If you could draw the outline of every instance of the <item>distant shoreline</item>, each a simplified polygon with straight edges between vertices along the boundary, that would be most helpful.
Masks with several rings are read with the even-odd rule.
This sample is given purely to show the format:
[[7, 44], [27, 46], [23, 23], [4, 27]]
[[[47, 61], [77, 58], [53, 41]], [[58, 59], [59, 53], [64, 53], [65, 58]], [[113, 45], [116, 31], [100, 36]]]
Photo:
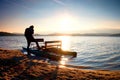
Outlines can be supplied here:
[[[66, 34], [62, 33], [64, 34], [59, 33], [56, 33], [52, 34], [35, 34], [35, 36], [109, 36], [120, 37], [120, 33], [115, 34], [107, 33], [93, 33], [79, 34]], [[0, 36], [24, 36], [24, 34], [20, 33], [14, 33], [4, 32], [0, 32]]]

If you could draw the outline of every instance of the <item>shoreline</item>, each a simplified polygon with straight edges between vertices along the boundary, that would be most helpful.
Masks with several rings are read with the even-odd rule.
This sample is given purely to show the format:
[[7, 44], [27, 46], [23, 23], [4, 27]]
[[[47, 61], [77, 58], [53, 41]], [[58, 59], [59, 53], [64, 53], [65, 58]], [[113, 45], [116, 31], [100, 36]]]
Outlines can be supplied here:
[[2, 48], [0, 48], [0, 79], [10, 80], [11, 79], [23, 80], [25, 79], [30, 80], [30, 79], [34, 80], [38, 79], [37, 80], [67, 80], [65, 79], [74, 80], [91, 80], [89, 79], [96, 80], [119, 80], [120, 78], [120, 70], [93, 70], [83, 69], [85, 68], [81, 66], [77, 67], [70, 65], [66, 65], [69, 67], [61, 67], [58, 65], [50, 64], [46, 61], [38, 58], [31, 58], [22, 53], [20, 50], [10, 50]]

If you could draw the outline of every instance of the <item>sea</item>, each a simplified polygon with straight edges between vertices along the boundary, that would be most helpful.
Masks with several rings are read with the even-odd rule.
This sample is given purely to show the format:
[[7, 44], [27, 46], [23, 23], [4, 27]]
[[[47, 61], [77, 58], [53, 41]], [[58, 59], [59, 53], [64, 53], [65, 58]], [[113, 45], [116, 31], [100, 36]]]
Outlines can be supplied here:
[[[48, 41], [61, 40], [62, 42], [62, 49], [65, 50], [69, 51], [73, 51], [77, 52], [77, 57], [71, 59], [65, 62], [67, 63], [64, 64], [78, 66], [88, 67], [88, 69], [92, 69], [107, 70], [120, 70], [120, 37], [104, 36], [35, 36], [35, 38], [44, 38], [44, 41]], [[27, 45], [27, 44], [26, 40], [24, 36], [0, 36], [0, 46], [1, 48], [12, 49], [17, 49], [22, 51], [22, 47], [26, 47]], [[31, 43], [31, 46], [36, 45], [33, 43]], [[38, 44], [43, 45], [43, 43], [41, 42]]]

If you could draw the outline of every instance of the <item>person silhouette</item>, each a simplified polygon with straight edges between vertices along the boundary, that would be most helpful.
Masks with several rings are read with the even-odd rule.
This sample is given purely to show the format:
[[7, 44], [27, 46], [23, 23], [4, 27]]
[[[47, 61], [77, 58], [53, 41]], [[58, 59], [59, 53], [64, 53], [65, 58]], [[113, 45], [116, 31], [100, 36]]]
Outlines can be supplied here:
[[30, 55], [29, 49], [30, 45], [31, 42], [35, 42], [37, 46], [38, 49], [40, 49], [40, 47], [38, 43], [38, 39], [36, 39], [33, 37], [34, 31], [34, 26], [32, 24], [30, 27], [25, 29], [24, 36], [26, 37], [27, 43], [27, 47], [28, 55]]

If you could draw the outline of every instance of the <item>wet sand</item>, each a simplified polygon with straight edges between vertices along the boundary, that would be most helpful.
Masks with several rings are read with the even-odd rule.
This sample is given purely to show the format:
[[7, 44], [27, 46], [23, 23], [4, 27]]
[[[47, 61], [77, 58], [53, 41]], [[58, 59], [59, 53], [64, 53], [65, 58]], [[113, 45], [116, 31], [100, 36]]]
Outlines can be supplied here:
[[120, 70], [89, 70], [83, 69], [80, 67], [75, 68], [71, 67], [61, 67], [58, 65], [51, 64], [41, 59], [37, 58], [32, 58], [27, 56], [20, 51], [18, 50], [9, 50], [0, 48], [0, 80], [120, 80]]

